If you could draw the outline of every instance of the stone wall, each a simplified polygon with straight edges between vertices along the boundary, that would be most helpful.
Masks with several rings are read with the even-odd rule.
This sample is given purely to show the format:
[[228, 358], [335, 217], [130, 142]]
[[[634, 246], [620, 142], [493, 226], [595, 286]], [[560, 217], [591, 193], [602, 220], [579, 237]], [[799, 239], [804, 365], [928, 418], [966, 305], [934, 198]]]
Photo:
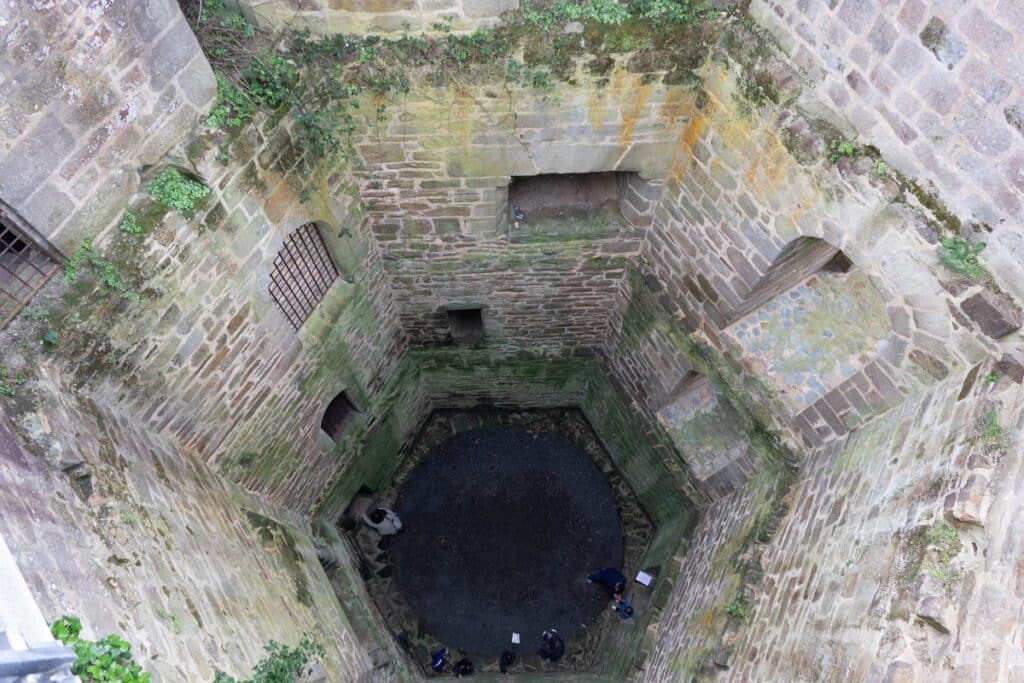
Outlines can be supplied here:
[[[81, 617], [87, 637], [96, 639], [115, 632], [132, 643], [134, 656], [156, 680], [212, 680], [215, 668], [242, 677], [265, 655], [263, 648], [271, 639], [294, 646], [306, 631], [327, 648], [323, 663], [331, 680], [357, 680], [372, 669], [371, 643], [361, 642], [350, 625], [350, 616], [339, 606], [323, 573], [305, 521], [286, 510], [272, 507], [224, 480], [202, 462], [179, 451], [172, 442], [113, 409], [79, 399], [57, 378], [38, 381], [35, 391], [46, 392], [46, 411], [25, 413], [15, 426], [29, 438], [23, 446], [0, 425], [0, 447], [5, 465], [0, 473], [4, 494], [0, 526], [48, 622], [67, 614]], [[356, 598], [345, 609], [365, 610], [362, 601]]]
[[[597, 347], [608, 329], [609, 302], [620, 288], [626, 257], [639, 252], [636, 230], [650, 219], [653, 199], [661, 192], [655, 181], [668, 171], [663, 149], [683, 126], [676, 112], [680, 100], [691, 96], [680, 86], [643, 85], [644, 73], [631, 73], [618, 64], [608, 78], [582, 75], [580, 84], [551, 91], [517, 88], [513, 101], [487, 86], [456, 84], [443, 88], [416, 86], [410, 94], [387, 106], [387, 120], [370, 129], [358, 148], [364, 166], [359, 171], [359, 190], [391, 278], [405, 331], [414, 346], [449, 342], [445, 306], [483, 305], [486, 343], [496, 354], [525, 349], [560, 354], [579, 347]], [[627, 170], [638, 174], [621, 189], [623, 214], [614, 233], [580, 234], [575, 223], [553, 224], [540, 236], [514, 224], [507, 198], [511, 177]], [[595, 91], [592, 84], [603, 78], [606, 83]]]
[[140, 186], [138, 168], [156, 163], [175, 142], [190, 134], [214, 96], [214, 76], [175, 0], [145, 0], [131, 3], [2, 3], [0, 15], [4, 44], [0, 93], [0, 137], [3, 147], [0, 162], [0, 199], [18, 212], [40, 234], [66, 255], [72, 253], [83, 237], [93, 235], [113, 221]]
[[[976, 284], [968, 292], [948, 285], [954, 274], [940, 264], [926, 215], [910, 207], [895, 180], [878, 177], [868, 160], [830, 162], [818, 124], [803, 111], [765, 100], [745, 104], [741, 72], [734, 62], [731, 72], [711, 65], [705, 77], [705, 100], [690, 110], [690, 124], [677, 143], [674, 165], [652, 227], [647, 231], [644, 255], [681, 327], [710, 355], [718, 357], [720, 370], [731, 364], [749, 390], [772, 408], [765, 420], [796, 451], [842, 434], [896, 405], [908, 394], [945, 376], [951, 369], [996, 351], [996, 345], [960, 312], [961, 303], [980, 288]], [[853, 263], [852, 275], [823, 275], [807, 296], [816, 303], [792, 314], [811, 327], [793, 330], [785, 321], [799, 294], [794, 289], [735, 323], [729, 321], [789, 243], [806, 236], [819, 238], [841, 249]], [[796, 374], [758, 360], [758, 347], [776, 361], [795, 351], [804, 360], [820, 356], [829, 367], [799, 360]], [[638, 382], [649, 386], [658, 368], [649, 364]], [[775, 78], [779, 87], [795, 88], [786, 72]], [[744, 345], [751, 324], [756, 330], [756, 343]], [[829, 293], [832, 281], [842, 282], [839, 298]]]
[[[680, 581], [647, 679], [674, 680], [675, 662], [715, 663], [730, 678], [757, 677], [766, 671], [786, 680], [935, 680], [948, 677], [970, 681], [1013, 679], [1024, 671], [1024, 654], [1013, 635], [1022, 600], [1015, 578], [1021, 547], [1014, 529], [1020, 515], [1014, 492], [1021, 464], [1009, 455], [1020, 450], [1022, 391], [1009, 377], [985, 381], [990, 365], [955, 374], [842, 440], [811, 451], [801, 477], [787, 497], [789, 511], [772, 537], [755, 543], [759, 579], [744, 587], [748, 616], [742, 624], [722, 625], [722, 605], [713, 608], [706, 623], [716, 623], [703, 648], [692, 633], [694, 620], [726, 590], [720, 580]], [[728, 544], [727, 520], [732, 517], [707, 515], [684, 564], [684, 578], [688, 565]]]
[[519, 0], [240, 0], [236, 0], [238, 7], [252, 22], [262, 26], [279, 27], [285, 26], [306, 27], [317, 33], [355, 33], [386, 34], [407, 31], [416, 33], [435, 30], [433, 25], [450, 20], [451, 29], [461, 31], [497, 26], [501, 13], [519, 7]]
[[844, 118], [844, 127], [880, 149], [887, 161], [909, 176], [931, 183], [964, 223], [967, 233], [992, 245], [981, 256], [1003, 286], [1018, 297], [1024, 296], [1024, 129], [1024, 64], [1021, 47], [1024, 43], [1024, 7], [1013, 0], [997, 2], [924, 2], [919, 0], [885, 3], [856, 0], [791, 4], [758, 0], [750, 4], [750, 14], [774, 35], [795, 64], [807, 72], [817, 94]]

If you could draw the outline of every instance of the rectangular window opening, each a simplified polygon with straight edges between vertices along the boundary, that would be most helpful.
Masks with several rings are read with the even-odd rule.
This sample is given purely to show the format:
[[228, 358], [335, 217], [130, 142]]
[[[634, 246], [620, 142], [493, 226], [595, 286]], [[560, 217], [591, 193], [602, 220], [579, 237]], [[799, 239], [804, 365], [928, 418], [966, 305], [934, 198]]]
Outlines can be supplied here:
[[60, 265], [52, 258], [24, 232], [15, 227], [15, 219], [0, 206], [0, 328], [6, 326], [53, 275]]
[[449, 323], [452, 340], [454, 344], [472, 346], [482, 341], [484, 334], [482, 308], [468, 308], [466, 309], [452, 309], [448, 310]]

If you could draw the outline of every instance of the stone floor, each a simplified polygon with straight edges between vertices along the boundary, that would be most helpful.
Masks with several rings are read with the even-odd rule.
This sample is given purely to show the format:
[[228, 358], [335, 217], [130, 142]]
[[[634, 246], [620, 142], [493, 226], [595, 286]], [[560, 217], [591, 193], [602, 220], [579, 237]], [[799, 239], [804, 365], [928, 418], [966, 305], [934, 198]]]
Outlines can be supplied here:
[[[496, 411], [439, 411], [434, 413], [421, 432], [409, 456], [399, 468], [391, 487], [378, 493], [379, 499], [388, 505], [395, 506], [398, 495], [424, 457], [438, 445], [461, 433], [488, 426], [501, 425], [521, 425], [533, 433], [558, 433], [564, 435], [595, 462], [614, 492], [622, 525], [624, 566], [636, 567], [653, 535], [654, 528], [623, 479], [614, 469], [606, 453], [584, 418], [576, 410], [538, 410], [518, 412]], [[415, 662], [426, 665], [431, 650], [440, 646], [442, 641], [413, 609], [395, 583], [392, 559], [391, 539], [381, 537], [362, 524], [346, 535], [356, 551], [370, 594], [396, 639]], [[567, 641], [565, 657], [554, 667], [532, 653], [539, 644], [539, 633], [522, 633], [522, 643], [514, 672], [587, 671], [598, 656], [605, 635], [620, 622], [610, 609], [600, 609], [596, 620]], [[471, 657], [478, 671], [496, 671], [499, 651], [488, 657]], [[467, 654], [452, 647], [453, 660]]]
[[751, 446], [741, 417], [730, 403], [716, 391], [712, 382], [706, 377], [699, 377], [687, 386], [681, 395], [658, 412], [659, 419], [687, 458], [693, 472], [698, 479], [704, 480], [743, 456]]
[[853, 271], [848, 273], [821, 272], [800, 285], [782, 294], [730, 326], [726, 333], [751, 361], [753, 371], [763, 375], [779, 388], [781, 397], [796, 415], [860, 369], [878, 353], [890, 330], [884, 300], [863, 272]]
[[395, 582], [415, 610], [441, 640], [475, 656], [494, 657], [509, 645], [511, 632], [523, 633], [525, 649], [536, 634], [553, 627], [567, 640], [588, 625], [607, 604], [607, 594], [585, 583], [587, 573], [608, 566], [621, 567], [623, 547], [622, 532], [614, 493], [593, 461], [565, 436], [552, 432], [533, 432], [515, 425], [484, 427], [459, 434], [433, 449], [410, 475], [396, 507], [405, 527], [392, 541], [390, 549]]

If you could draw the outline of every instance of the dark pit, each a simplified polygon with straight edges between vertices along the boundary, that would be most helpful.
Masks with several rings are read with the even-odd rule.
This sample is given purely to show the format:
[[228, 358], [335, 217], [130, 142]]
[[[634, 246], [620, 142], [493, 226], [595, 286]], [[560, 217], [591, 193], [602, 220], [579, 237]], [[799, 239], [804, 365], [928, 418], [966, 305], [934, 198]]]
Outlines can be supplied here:
[[614, 492], [594, 462], [567, 437], [556, 432], [532, 432], [520, 425], [496, 425], [462, 432], [436, 447], [412, 470], [396, 507], [405, 527], [390, 545], [394, 582], [431, 634], [449, 646], [474, 656], [495, 657], [509, 646], [512, 632], [522, 633], [523, 649], [531, 653], [542, 630], [554, 627], [569, 640], [592, 622], [609, 601], [600, 591], [586, 584], [587, 573], [606, 566], [620, 566], [623, 558], [623, 529]]

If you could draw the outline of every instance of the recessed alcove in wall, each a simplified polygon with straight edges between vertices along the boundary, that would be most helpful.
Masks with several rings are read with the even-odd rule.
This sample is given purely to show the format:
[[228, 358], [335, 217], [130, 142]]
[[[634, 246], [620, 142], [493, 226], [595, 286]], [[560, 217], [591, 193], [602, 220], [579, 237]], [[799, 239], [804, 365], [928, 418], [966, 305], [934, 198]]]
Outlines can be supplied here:
[[326, 408], [321, 421], [321, 428], [336, 444], [340, 440], [347, 427], [352, 423], [359, 411], [346, 392], [342, 391], [333, 398]]
[[824, 240], [812, 237], [800, 237], [789, 243], [780, 253], [744, 302], [729, 318], [734, 321], [725, 329], [725, 337], [742, 349], [746, 364], [777, 387], [781, 399], [793, 415], [797, 415], [870, 363], [888, 343], [891, 328], [885, 300], [865, 272], [858, 269], [844, 253]]
[[593, 239], [616, 235], [631, 226], [627, 216], [638, 212], [622, 210], [625, 192], [630, 183], [641, 182], [637, 173], [610, 172], [547, 174], [532, 176], [513, 176], [508, 191], [510, 236], [514, 242], [524, 242], [554, 240]]
[[482, 342], [484, 335], [483, 307], [466, 307], [464, 308], [447, 308], [447, 313], [451, 338], [453, 343], [457, 345], [472, 346]]

